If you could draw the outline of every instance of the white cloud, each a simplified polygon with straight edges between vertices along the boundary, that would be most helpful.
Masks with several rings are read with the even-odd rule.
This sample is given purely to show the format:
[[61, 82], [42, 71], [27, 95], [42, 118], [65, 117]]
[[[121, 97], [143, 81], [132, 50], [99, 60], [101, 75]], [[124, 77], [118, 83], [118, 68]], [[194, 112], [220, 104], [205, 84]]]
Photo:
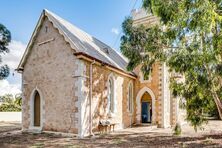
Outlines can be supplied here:
[[113, 28], [112, 27], [111, 32], [117, 35], [119, 34], [119, 30], [117, 28]]
[[22, 55], [23, 54], [26, 47], [27, 46], [23, 43], [19, 41], [12, 40], [8, 47], [10, 51], [10, 52], [4, 55], [2, 55], [1, 54], [3, 63], [1, 64], [6, 64], [8, 65], [10, 69], [10, 73], [11, 73], [9, 77], [5, 80], [0, 80], [0, 96], [3, 95], [7, 94], [11, 94], [15, 95], [16, 94], [21, 93], [21, 87], [20, 89], [21, 83], [21, 79], [20, 74], [19, 74], [15, 72], [12, 76], [12, 74], [17, 67], [21, 59]]
[[12, 70], [16, 69], [18, 65], [20, 60], [21, 60], [22, 54], [23, 54], [26, 47], [26, 45], [19, 41], [12, 40], [8, 47], [10, 51], [10, 52], [4, 55], [2, 55], [3, 64], [7, 64], [10, 68]]
[[0, 96], [7, 94], [10, 94], [15, 95], [19, 93], [21, 93], [20, 86], [20, 84], [11, 84], [7, 81], [9, 80], [1, 80], [0, 83]]

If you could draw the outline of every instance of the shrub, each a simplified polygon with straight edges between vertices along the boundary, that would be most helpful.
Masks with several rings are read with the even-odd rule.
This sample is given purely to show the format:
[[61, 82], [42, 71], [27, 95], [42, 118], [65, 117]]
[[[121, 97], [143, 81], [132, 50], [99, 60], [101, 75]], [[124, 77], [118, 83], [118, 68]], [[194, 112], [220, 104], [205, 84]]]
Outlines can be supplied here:
[[178, 123], [177, 123], [174, 129], [174, 135], [178, 135], [176, 136], [181, 135], [182, 131], [181, 125]]

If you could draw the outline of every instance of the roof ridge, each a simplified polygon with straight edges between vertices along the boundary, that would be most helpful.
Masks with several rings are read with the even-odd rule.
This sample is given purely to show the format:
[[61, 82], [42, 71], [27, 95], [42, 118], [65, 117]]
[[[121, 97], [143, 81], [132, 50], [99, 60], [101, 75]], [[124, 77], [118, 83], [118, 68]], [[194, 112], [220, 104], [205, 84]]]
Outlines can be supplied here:
[[[99, 39], [82, 30], [81, 28], [75, 26], [75, 25], [61, 17], [56, 14], [52, 12], [47, 9], [44, 9], [45, 13], [46, 12], [52, 16], [59, 21], [61, 20], [69, 24], [70, 25], [72, 26], [70, 27], [74, 27], [74, 28], [82, 33], [91, 40], [91, 38], [92, 38], [98, 41], [103, 44], [107, 47], [111, 49], [117, 53], [117, 54], [121, 56], [121, 58], [124, 58], [124, 60], [126, 60], [127, 62], [126, 57], [123, 57], [124, 56], [115, 49], [105, 43]], [[58, 18], [60, 19], [57, 19]]]
[[[32, 40], [41, 24], [45, 15], [56, 29], [57, 28], [59, 32], [70, 45], [72, 49], [73, 49], [78, 53], [83, 53], [96, 59], [107, 64], [108, 65], [113, 66], [124, 71], [128, 73], [133, 73], [127, 71], [128, 60], [120, 53], [119, 52], [95, 37], [91, 35], [79, 28], [74, 25], [68, 21], [64, 19], [50, 11], [46, 9], [44, 9], [39, 20], [33, 35], [31, 39], [31, 44], [33, 43]], [[19, 68], [21, 68], [25, 61], [25, 56], [22, 60], [21, 64], [19, 64]], [[28, 51], [30, 46], [29, 45], [24, 55], [27, 56]], [[104, 48], [108, 48], [108, 52], [104, 49]]]
[[75, 26], [75, 25], [61, 17], [54, 13], [46, 9], [44, 9], [45, 11], [46, 12], [50, 15], [52, 16], [59, 21], [63, 21], [60, 23], [64, 22], [72, 27], [74, 27], [74, 28], [82, 33], [88, 37], [93, 37], [93, 36], [87, 33], [81, 29]]

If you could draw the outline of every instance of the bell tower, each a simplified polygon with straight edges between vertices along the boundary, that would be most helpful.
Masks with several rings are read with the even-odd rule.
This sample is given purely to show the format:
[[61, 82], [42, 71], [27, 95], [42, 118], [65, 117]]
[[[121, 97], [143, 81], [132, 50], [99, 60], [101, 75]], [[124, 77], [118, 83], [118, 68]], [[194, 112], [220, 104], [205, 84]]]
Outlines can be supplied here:
[[[159, 127], [161, 127], [165, 128], [170, 127], [171, 123], [171, 115], [172, 117], [171, 108], [171, 103], [169, 85], [169, 74], [168, 69], [165, 63], [160, 62], [156, 62], [155, 64], [154, 62], [154, 69], [156, 70], [153, 70], [151, 75], [152, 77], [151, 81], [140, 81], [140, 86], [144, 85], [149, 88], [152, 89], [155, 93], [155, 106], [156, 122]], [[131, 15], [133, 20], [133, 26], [137, 26], [142, 25], [149, 28], [155, 25], [158, 25], [160, 21], [159, 18], [148, 13], [143, 9], [135, 9], [131, 11]], [[140, 72], [142, 71], [138, 72], [136, 73], [142, 73]], [[147, 54], [149, 53], [145, 53], [143, 54]]]

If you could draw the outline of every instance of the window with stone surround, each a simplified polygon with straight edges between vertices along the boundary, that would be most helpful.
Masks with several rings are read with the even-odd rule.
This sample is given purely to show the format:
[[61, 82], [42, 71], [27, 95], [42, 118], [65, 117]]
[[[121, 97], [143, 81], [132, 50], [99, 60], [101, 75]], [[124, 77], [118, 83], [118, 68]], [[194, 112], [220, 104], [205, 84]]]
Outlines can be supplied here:
[[108, 81], [108, 109], [110, 113], [114, 113], [114, 106], [115, 108], [114, 103], [114, 92], [115, 94], [114, 89], [114, 81], [113, 77], [110, 77]]
[[133, 85], [131, 81], [128, 86], [128, 110], [131, 114], [133, 111]]
[[151, 82], [152, 78], [152, 74], [151, 73], [148, 79], [144, 79], [144, 75], [143, 72], [140, 72], [139, 74], [139, 78], [141, 83], [146, 83]]

